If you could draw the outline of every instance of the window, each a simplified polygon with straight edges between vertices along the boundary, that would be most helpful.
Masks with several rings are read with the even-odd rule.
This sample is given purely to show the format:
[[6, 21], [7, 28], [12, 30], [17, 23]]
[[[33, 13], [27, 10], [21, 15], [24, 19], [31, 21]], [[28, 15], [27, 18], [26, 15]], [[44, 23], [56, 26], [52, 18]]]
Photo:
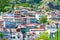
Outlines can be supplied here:
[[22, 23], [18, 22], [20, 23], [16, 23], [16, 25], [20, 25]]
[[6, 21], [5, 24], [10, 25], [11, 22], [10, 21]]
[[13, 38], [11, 37], [10, 37], [11, 39]]
[[36, 26], [27, 26], [27, 28], [31, 29], [36, 28]]
[[6, 28], [15, 28], [16, 27], [16, 23], [14, 22], [6, 22], [5, 21], [6, 25], [5, 24]]
[[56, 29], [56, 27], [52, 27], [52, 29]]
[[21, 36], [18, 36], [18, 40], [20, 37]]
[[14, 18], [15, 17], [20, 17], [22, 15], [18, 14], [15, 14]]
[[27, 14], [31, 17], [35, 17], [35, 14]]
[[50, 29], [50, 27], [46, 27], [49, 29]]
[[16, 27], [16, 23], [15, 22], [11, 22], [10, 26], [11, 28], [15, 28]]
[[15, 19], [15, 22], [18, 26], [21, 22], [20, 19]]
[[34, 18], [31, 18], [30, 21], [30, 23], [38, 23], [38, 20]]
[[21, 15], [21, 17], [25, 17], [25, 15]]
[[14, 19], [12, 18], [6, 18], [3, 20], [8, 21], [10, 21]]
[[27, 22], [27, 18], [23, 18], [23, 20], [24, 20], [22, 24], [26, 24]]
[[17, 15], [21, 15], [19, 14], [14, 14]]
[[15, 39], [15, 37], [12, 38]]
[[59, 21], [60, 19], [60, 18], [52, 18], [52, 20], [54, 20]]
[[51, 12], [53, 14], [57, 14], [55, 12]]
[[11, 39], [15, 39], [15, 37], [10, 37]]
[[20, 19], [15, 19], [16, 22], [20, 22]]

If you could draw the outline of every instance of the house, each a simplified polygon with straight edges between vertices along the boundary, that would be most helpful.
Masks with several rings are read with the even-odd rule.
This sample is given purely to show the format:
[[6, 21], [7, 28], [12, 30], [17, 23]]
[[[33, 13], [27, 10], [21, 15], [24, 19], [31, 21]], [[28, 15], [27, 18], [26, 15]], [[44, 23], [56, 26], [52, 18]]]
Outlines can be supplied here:
[[15, 21], [17, 25], [21, 25], [32, 24], [30, 23], [34, 24], [38, 24], [38, 21], [35, 16], [36, 12], [34, 11], [30, 11], [26, 9], [21, 9], [20, 11], [18, 10], [15, 11], [14, 16]]
[[9, 40], [23, 40], [23, 36], [21, 32], [15, 32], [17, 33], [12, 33], [12, 36], [11, 34]]
[[14, 14], [12, 13], [3, 13], [2, 18], [4, 21], [14, 21], [13, 18], [14, 18]]

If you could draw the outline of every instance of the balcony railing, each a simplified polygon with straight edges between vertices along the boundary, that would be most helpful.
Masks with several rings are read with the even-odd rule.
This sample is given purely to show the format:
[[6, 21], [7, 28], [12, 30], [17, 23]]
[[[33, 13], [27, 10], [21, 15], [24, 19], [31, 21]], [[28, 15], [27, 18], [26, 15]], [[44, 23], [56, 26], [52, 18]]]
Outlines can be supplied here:
[[12, 13], [7, 13], [2, 15], [5, 17], [9, 17], [7, 16], [12, 17], [15, 15]]

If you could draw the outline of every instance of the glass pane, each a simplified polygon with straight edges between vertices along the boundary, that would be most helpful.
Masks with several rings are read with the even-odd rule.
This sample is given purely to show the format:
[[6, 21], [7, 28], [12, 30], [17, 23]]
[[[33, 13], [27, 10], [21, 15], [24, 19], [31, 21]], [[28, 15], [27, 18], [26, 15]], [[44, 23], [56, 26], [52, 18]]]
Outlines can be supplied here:
[[38, 23], [38, 20], [34, 18], [35, 19], [31, 18], [30, 21], [30, 23]]
[[6, 18], [3, 20], [8, 21], [10, 21], [14, 19], [12, 18]]
[[15, 22], [20, 22], [20, 19], [15, 19]]

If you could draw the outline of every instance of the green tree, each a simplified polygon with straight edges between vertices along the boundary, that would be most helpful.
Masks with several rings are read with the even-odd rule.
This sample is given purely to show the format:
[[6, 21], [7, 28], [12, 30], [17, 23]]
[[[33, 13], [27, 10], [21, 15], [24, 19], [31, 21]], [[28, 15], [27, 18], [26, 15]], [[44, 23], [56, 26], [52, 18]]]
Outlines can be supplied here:
[[9, 6], [9, 2], [11, 1], [7, 0], [0, 0], [0, 12], [2, 12], [6, 11], [5, 7], [8, 6]]
[[2, 39], [3, 35], [0, 31], [0, 36]]
[[30, 5], [27, 3], [22, 3], [24, 4], [19, 4], [24, 7], [28, 7]]
[[45, 16], [41, 16], [43, 17], [39, 18], [39, 22], [40, 24], [48, 22], [47, 21], [47, 17]]
[[49, 40], [48, 35], [48, 33], [47, 32], [43, 32], [39, 34], [35, 39], [36, 40]]
[[[48, 33], [47, 32], [43, 32], [38, 35], [35, 40], [40, 40], [40, 39], [43, 39], [43, 40], [49, 40], [49, 38], [48, 38]], [[60, 26], [58, 27], [58, 33], [57, 32], [52, 35], [55, 35], [53, 36], [52, 40], [57, 40], [57, 39], [60, 40]], [[57, 35], [58, 34], [58, 35]]]
[[52, 4], [53, 2], [53, 5], [59, 5], [60, 1], [58, 0], [53, 0]]

